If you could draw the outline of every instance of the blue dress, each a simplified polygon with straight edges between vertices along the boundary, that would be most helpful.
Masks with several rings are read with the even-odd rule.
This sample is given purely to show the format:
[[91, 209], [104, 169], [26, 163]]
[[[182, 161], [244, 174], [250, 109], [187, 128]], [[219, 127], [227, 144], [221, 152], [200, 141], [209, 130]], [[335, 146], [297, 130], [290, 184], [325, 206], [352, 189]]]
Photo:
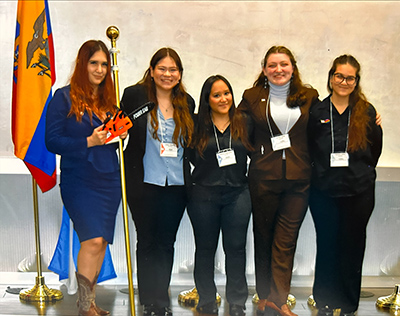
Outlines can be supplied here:
[[121, 198], [121, 189], [119, 165], [116, 151], [118, 144], [112, 144], [88, 148], [86, 138], [91, 135], [94, 129], [102, 124], [101, 120], [93, 114], [92, 123], [87, 112], [83, 114], [81, 123], [77, 121], [75, 115], [67, 117], [71, 107], [70, 92], [70, 85], [56, 91], [48, 107], [46, 117], [46, 130], [45, 139], [47, 148], [51, 152], [61, 155], [61, 165], [60, 186], [62, 200], [67, 211], [74, 224], [74, 228], [78, 235], [80, 242], [97, 237], [103, 237], [108, 243], [112, 244], [114, 235], [115, 221]]

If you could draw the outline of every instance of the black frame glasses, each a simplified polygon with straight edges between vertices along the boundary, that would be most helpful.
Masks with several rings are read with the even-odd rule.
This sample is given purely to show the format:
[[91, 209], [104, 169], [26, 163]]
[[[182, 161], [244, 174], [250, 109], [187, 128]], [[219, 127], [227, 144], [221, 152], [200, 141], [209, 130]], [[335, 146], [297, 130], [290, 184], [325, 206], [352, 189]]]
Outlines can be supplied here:
[[348, 76], [346, 77], [342, 75], [344, 74], [339, 73], [335, 73], [332, 75], [335, 83], [338, 84], [342, 84], [345, 80], [346, 82], [346, 84], [350, 86], [354, 86], [357, 82], [358, 81], [358, 77], [352, 76]]

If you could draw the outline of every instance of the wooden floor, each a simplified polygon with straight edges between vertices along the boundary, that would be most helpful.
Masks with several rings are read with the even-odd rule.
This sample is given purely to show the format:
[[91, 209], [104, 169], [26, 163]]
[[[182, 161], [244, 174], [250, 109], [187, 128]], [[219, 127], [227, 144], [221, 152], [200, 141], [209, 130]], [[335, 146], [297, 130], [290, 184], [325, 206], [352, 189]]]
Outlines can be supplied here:
[[[68, 295], [65, 286], [61, 286], [60, 288], [64, 295], [64, 299], [55, 303], [37, 304], [20, 301], [18, 294], [11, 294], [6, 291], [8, 286], [12, 289], [18, 289], [9, 285], [0, 284], [0, 315], [61, 315], [66, 316], [73, 315], [77, 315], [76, 301], [77, 295]], [[112, 315], [117, 316], [121, 316], [130, 315], [129, 296], [123, 293], [128, 287], [120, 285], [99, 285], [96, 290], [97, 296], [96, 303], [104, 309], [110, 310]], [[358, 316], [379, 316], [390, 315], [389, 311], [378, 310], [375, 306], [377, 298], [391, 294], [393, 289], [388, 287], [386, 288], [367, 288], [363, 294], [373, 295], [366, 298], [361, 298]], [[293, 311], [300, 316], [316, 316], [316, 311], [311, 309], [307, 304], [307, 299], [311, 292], [311, 289], [307, 287], [296, 287], [292, 289], [292, 293], [296, 298], [296, 304]], [[171, 304], [174, 316], [198, 316], [198, 313], [192, 308], [179, 305], [177, 298], [181, 291], [191, 289], [187, 286], [171, 286]], [[255, 306], [252, 302], [252, 295], [254, 292], [254, 288], [249, 288], [250, 295], [246, 304], [246, 315], [251, 316], [256, 315], [255, 310]], [[224, 289], [220, 285], [218, 288], [222, 298], [219, 314], [229, 316], [229, 307], [224, 298]], [[135, 303], [136, 315], [142, 316], [142, 308], [138, 302], [138, 296], [135, 294], [136, 305]]]

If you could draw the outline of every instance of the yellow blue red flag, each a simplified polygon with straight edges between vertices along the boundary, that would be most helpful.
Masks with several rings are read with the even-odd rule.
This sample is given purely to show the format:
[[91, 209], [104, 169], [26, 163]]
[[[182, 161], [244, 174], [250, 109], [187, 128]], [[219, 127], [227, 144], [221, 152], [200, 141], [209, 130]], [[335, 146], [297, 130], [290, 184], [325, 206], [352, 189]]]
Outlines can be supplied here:
[[55, 155], [47, 150], [45, 143], [45, 123], [47, 106], [52, 97], [52, 87], [55, 81], [55, 70], [53, 42], [48, 3], [47, 0], [35, 1], [29, 1], [19, 0], [18, 2], [14, 57], [13, 87], [12, 102], [12, 135], [15, 156], [22, 159], [43, 192], [50, 190], [56, 183], [56, 164]]

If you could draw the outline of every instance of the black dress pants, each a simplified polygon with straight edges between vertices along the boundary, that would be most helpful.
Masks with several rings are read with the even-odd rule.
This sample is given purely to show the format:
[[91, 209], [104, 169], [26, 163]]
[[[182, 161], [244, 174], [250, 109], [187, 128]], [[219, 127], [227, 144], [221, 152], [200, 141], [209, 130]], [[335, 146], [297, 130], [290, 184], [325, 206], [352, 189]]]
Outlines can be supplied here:
[[317, 252], [315, 268], [315, 278], [313, 288], [313, 295], [318, 307], [323, 307], [327, 305], [332, 308], [340, 308], [345, 312], [353, 312], [358, 309], [361, 286], [362, 270], [366, 241], [366, 228], [375, 204], [375, 186], [374, 184], [366, 190], [358, 195], [345, 197], [332, 197], [314, 187], [311, 188], [310, 199], [310, 208], [316, 230], [317, 240]]
[[142, 196], [140, 199], [133, 199], [128, 196], [129, 205], [131, 210], [136, 229], [137, 237], [136, 253], [138, 286], [141, 305], [148, 305], [153, 304], [159, 307], [166, 307], [170, 306], [170, 300], [168, 291], [172, 272], [174, 256], [174, 244], [176, 240], [176, 236], [187, 202], [186, 186], [160, 186], [148, 184], [144, 184]]

